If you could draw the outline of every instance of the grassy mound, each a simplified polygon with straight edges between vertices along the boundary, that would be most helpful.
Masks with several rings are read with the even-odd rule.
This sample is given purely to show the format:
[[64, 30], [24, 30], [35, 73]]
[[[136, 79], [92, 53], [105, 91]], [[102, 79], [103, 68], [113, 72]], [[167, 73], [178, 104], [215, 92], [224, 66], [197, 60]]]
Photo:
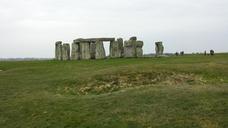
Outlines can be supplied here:
[[97, 75], [87, 81], [83, 83], [80, 83], [83, 85], [72, 85], [58, 88], [57, 91], [64, 94], [64, 93], [80, 95], [95, 94], [100, 94], [113, 92], [122, 90], [127, 88], [131, 88], [143, 86], [158, 85], [199, 85], [206, 84], [206, 80], [202, 80], [204, 79], [200, 76], [197, 76], [193, 74], [180, 73], [170, 72], [127, 72], [129, 73], [123, 72], [119, 72], [114, 74], [109, 74]]
[[114, 128], [118, 127], [143, 128], [222, 128], [228, 128], [228, 54], [219, 54], [215, 56], [188, 55], [176, 57], [160, 58], [115, 59], [101, 60], [75, 61], [42, 61], [0, 62], [0, 92], [0, 127], [7, 128], [100, 128]]

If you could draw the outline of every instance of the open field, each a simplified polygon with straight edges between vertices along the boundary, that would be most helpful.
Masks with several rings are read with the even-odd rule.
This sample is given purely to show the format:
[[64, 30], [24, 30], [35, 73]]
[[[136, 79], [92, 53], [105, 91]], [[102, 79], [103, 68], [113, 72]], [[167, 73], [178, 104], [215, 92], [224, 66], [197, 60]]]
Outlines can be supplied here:
[[163, 58], [110, 59], [102, 60], [74, 61], [68, 61], [64, 62], [58, 61], [32, 61], [10, 62], [0, 62], [0, 128], [96, 128], [123, 128], [127, 127], [132, 128], [139, 128], [143, 127], [148, 128], [228, 128], [228, 54], [219, 54], [215, 56], [191, 55]]

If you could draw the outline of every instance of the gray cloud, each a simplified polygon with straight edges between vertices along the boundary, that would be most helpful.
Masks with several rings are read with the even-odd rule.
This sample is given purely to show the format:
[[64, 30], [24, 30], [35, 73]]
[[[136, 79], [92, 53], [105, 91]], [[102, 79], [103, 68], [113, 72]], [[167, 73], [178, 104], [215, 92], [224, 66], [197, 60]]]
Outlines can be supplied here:
[[0, 41], [0, 57], [54, 57], [54, 45], [55, 41], [60, 40], [71, 43], [73, 39], [81, 37], [98, 37], [102, 36], [115, 37], [123, 37], [125, 40], [134, 35], [145, 42], [144, 51], [146, 53], [150, 53], [154, 52], [154, 41], [163, 40], [166, 47], [165, 52], [174, 52], [182, 50], [189, 52], [198, 52], [206, 50], [215, 49], [215, 51], [223, 52], [228, 51], [228, 7], [228, 0], [171, 0], [101, 0], [97, 1], [91, 0], [8, 0], [0, 0], [0, 32], [1, 36]]

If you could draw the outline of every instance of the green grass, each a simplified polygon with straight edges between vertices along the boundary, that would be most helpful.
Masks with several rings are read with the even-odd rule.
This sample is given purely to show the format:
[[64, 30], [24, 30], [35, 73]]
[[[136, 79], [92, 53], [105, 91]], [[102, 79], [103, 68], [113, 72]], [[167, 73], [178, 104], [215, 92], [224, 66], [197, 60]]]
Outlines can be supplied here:
[[0, 62], [0, 93], [0, 128], [96, 128], [127, 128], [139, 128], [143, 127], [148, 128], [228, 128], [228, 54], [219, 54], [215, 56], [189, 55], [176, 57], [160, 58], [111, 59], [103, 60], [75, 61], [68, 61], [64, 62], [56, 61], [35, 61], [13, 62]]

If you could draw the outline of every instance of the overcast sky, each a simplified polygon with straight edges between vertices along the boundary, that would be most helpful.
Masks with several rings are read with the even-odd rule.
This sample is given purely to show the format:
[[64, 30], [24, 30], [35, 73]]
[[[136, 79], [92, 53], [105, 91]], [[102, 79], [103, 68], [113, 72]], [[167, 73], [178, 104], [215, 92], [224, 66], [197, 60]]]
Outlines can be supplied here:
[[213, 49], [217, 52], [228, 52], [228, 0], [0, 0], [0, 58], [13, 57], [54, 57], [54, 46], [56, 41], [61, 40], [64, 42], [70, 43], [77, 38], [102, 37], [121, 37], [125, 40], [132, 36], [137, 36], [139, 40], [143, 40], [145, 44], [143, 48], [145, 53], [155, 53], [154, 41], [164, 41], [165, 52], [170, 52], [183, 51], [192, 53], [193, 52], [202, 52], [205, 50]]

